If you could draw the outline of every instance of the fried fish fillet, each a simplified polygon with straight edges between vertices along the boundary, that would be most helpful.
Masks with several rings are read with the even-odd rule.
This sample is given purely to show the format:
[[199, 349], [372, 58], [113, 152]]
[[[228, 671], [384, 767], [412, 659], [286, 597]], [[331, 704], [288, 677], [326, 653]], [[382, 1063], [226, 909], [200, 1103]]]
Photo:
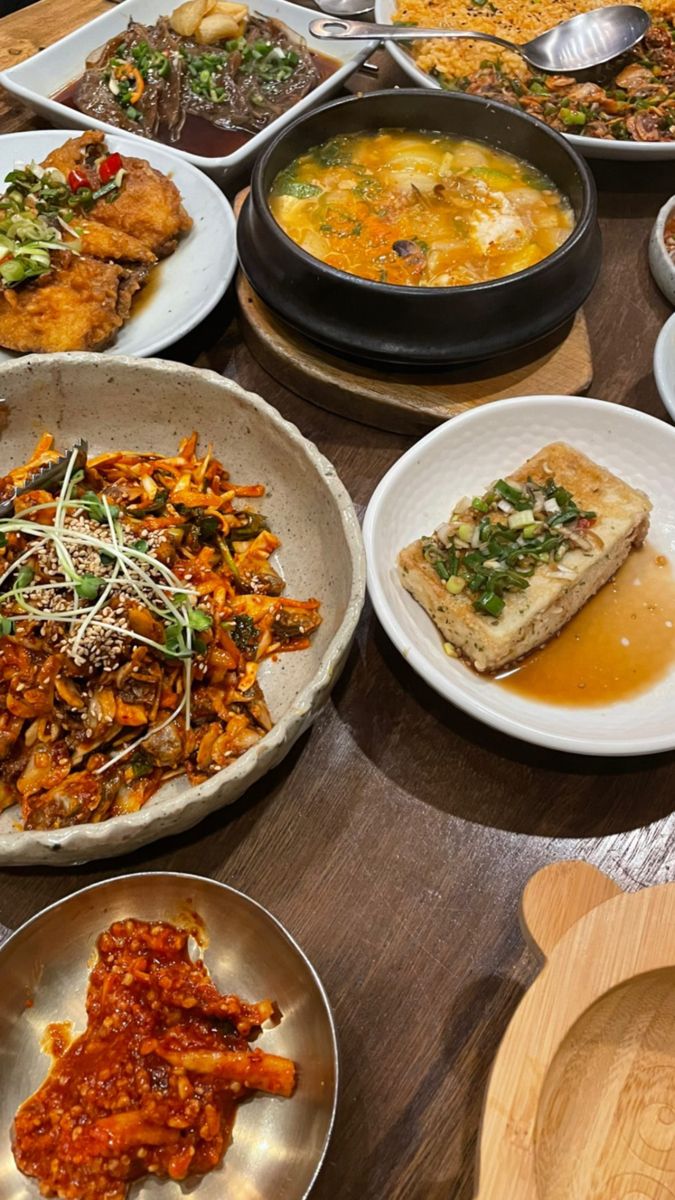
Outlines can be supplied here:
[[[141, 242], [158, 257], [165, 257], [175, 249], [179, 237], [192, 227], [192, 221], [182, 205], [180, 193], [175, 184], [144, 160], [124, 155], [123, 163], [126, 173], [119, 193], [112, 202], [108, 196], [99, 200], [89, 212], [93, 220], [127, 234]], [[65, 174], [77, 167], [89, 168], [96, 159], [106, 153], [104, 135], [99, 131], [91, 131], [68, 141], [49, 154], [42, 165], [59, 169]]]
[[468, 589], [456, 595], [450, 594], [432, 566], [424, 558], [421, 539], [404, 548], [399, 555], [399, 573], [402, 583], [427, 612], [446, 639], [481, 672], [500, 670], [551, 638], [615, 573], [633, 549], [642, 543], [648, 531], [651, 504], [648, 497], [565, 443], [554, 443], [545, 447], [507, 477], [521, 484], [530, 479], [543, 485], [550, 477], [571, 493], [579, 507], [597, 513], [591, 550], [571, 549], [563, 556], [564, 576], [541, 565], [530, 579], [528, 589], [504, 593], [505, 608], [497, 619], [476, 612]]
[[52, 352], [82, 350], [101, 350], [111, 343], [129, 315], [133, 295], [143, 283], [145, 268], [130, 270], [119, 265], [92, 258], [68, 255], [68, 260], [49, 274], [20, 288], [0, 290], [0, 345], [10, 350], [25, 352]]
[[95, 258], [112, 260], [120, 262], [139, 262], [153, 265], [157, 260], [156, 255], [140, 240], [120, 230], [97, 221], [87, 218], [76, 222], [81, 242], [81, 253]]

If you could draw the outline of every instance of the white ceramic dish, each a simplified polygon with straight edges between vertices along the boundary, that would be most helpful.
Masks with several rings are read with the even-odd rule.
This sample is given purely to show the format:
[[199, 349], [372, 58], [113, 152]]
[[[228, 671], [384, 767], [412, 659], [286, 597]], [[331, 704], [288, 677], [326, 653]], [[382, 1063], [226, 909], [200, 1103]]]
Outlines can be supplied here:
[[664, 325], [657, 340], [654, 355], [654, 373], [657, 387], [664, 405], [671, 417], [675, 422], [675, 313]]
[[140, 811], [94, 824], [73, 826], [54, 831], [23, 831], [17, 827], [17, 809], [10, 808], [0, 815], [0, 864], [43, 864], [55, 866], [125, 853], [152, 840], [187, 829], [209, 813], [235, 800], [254, 782], [280, 762], [323, 705], [343, 666], [362, 606], [365, 589], [365, 568], [360, 531], [354, 508], [333, 467], [301, 433], [265, 401], [215, 373], [163, 361], [71, 354], [27, 357], [0, 367], [0, 395], [6, 399], [0, 414], [0, 473], [24, 459], [42, 430], [49, 429], [65, 448], [83, 435], [92, 454], [120, 446], [174, 454], [179, 438], [195, 428], [205, 443], [210, 442], [233, 478], [266, 484], [267, 493], [259, 505], [282, 542], [277, 565], [286, 580], [286, 595], [321, 600], [322, 624], [311, 639], [310, 649], [264, 663], [259, 677], [275, 724], [270, 732], [229, 767], [194, 788], [181, 776], [164, 785]]
[[[150, 356], [175, 343], [203, 320], [222, 297], [232, 279], [237, 261], [235, 220], [230, 204], [216, 185], [201, 172], [159, 144], [117, 133], [110, 133], [106, 140], [110, 150], [147, 159], [151, 165], [172, 178], [181, 193], [185, 207], [194, 222], [192, 229], [180, 242], [174, 254], [159, 263], [148, 285], [152, 289], [147, 300], [142, 298], [138, 309], [118, 334], [114, 343], [103, 353], [110, 355]], [[42, 159], [74, 135], [72, 129], [24, 132], [0, 136], [0, 189], [7, 174], [16, 165]], [[0, 348], [0, 363], [17, 359], [17, 354]]]
[[[675, 142], [642, 143], [597, 139], [571, 134], [565, 134], [569, 141], [586, 158], [615, 159], [630, 161], [642, 161], [675, 160]], [[440, 89], [441, 85], [417, 65], [412, 55], [402, 47], [389, 41], [387, 48], [392, 57], [413, 81], [426, 88]], [[398, 0], [375, 0], [374, 10], [377, 23], [392, 24]]]
[[[86, 56], [126, 27], [131, 17], [143, 23], [151, 23], [177, 6], [173, 0], [125, 0], [99, 17], [30, 58], [7, 71], [0, 72], [0, 85], [55, 125], [71, 128], [96, 128], [109, 132], [118, 132], [114, 127], [57, 102], [52, 97], [83, 73]], [[311, 49], [338, 60], [340, 67], [315, 89], [231, 154], [221, 157], [208, 157], [173, 148], [173, 153], [223, 183], [229, 175], [237, 176], [250, 166], [262, 147], [284, 126], [310, 108], [323, 102], [338, 91], [349, 76], [370, 54], [376, 43], [318, 40], [309, 35], [309, 22], [316, 15], [315, 11], [285, 0], [257, 0], [250, 5], [251, 11], [280, 20], [303, 37]], [[143, 146], [158, 145], [147, 139], [125, 134]]]
[[484, 723], [525, 741], [565, 751], [591, 755], [638, 755], [675, 748], [675, 727], [671, 718], [675, 701], [675, 670], [638, 697], [604, 707], [570, 707], [545, 704], [521, 697], [445, 655], [441, 636], [428, 616], [400, 584], [396, 568], [397, 552], [417, 537], [436, 528], [460, 496], [475, 494], [550, 441], [566, 440], [649, 495], [654, 505], [648, 543], [675, 564], [675, 486], [672, 468], [675, 452], [675, 428], [640, 412], [592, 399], [558, 396], [535, 396], [502, 401], [461, 415], [433, 430], [397, 461], [378, 486], [370, 502], [364, 524], [369, 590], [378, 617], [399, 651], [421, 677], [441, 695]]
[[675, 210], [675, 196], [673, 196], [661, 207], [651, 232], [649, 247], [649, 260], [652, 273], [657, 284], [668, 301], [675, 306], [675, 259], [668, 253], [665, 243], [665, 228], [667, 219]]

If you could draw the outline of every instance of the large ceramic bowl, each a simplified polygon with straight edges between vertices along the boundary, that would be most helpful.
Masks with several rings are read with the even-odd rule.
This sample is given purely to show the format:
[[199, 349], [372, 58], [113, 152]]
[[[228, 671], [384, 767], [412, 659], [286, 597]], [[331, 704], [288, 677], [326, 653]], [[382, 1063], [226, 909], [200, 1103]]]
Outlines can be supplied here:
[[[181, 922], [180, 914], [193, 910], [204, 921], [208, 942], [203, 958], [218, 988], [254, 1001], [268, 996], [276, 1001], [283, 1016], [278, 1026], [264, 1031], [258, 1045], [266, 1051], [292, 1058], [298, 1065], [298, 1085], [291, 1100], [259, 1096], [239, 1107], [231, 1143], [220, 1167], [201, 1179], [192, 1179], [186, 1190], [198, 1200], [305, 1200], [323, 1160], [333, 1122], [337, 1093], [337, 1047], [331, 1010], [321, 982], [299, 946], [269, 912], [241, 892], [203, 877], [164, 872], [128, 875], [88, 887], [47, 908], [21, 927], [0, 949], [0, 970], [4, 982], [0, 1002], [0, 1052], [3, 1064], [3, 1085], [0, 1100], [0, 1197], [4, 1200], [38, 1200], [38, 1187], [17, 1171], [10, 1146], [10, 1132], [16, 1109], [43, 1081], [49, 1064], [40, 1046], [46, 1024], [69, 1019], [76, 1035], [86, 1026], [85, 995], [96, 939], [113, 921], [131, 916], [150, 921]], [[130, 1194], [148, 1200], [181, 1200], [187, 1187], [169, 1181], [147, 1180]]]
[[[596, 217], [596, 190], [587, 166], [565, 140], [542, 124], [506, 106], [475, 97], [417, 90], [392, 90], [333, 102], [296, 121], [282, 132], [256, 163], [250, 192], [238, 222], [238, 244], [241, 264], [253, 287], [269, 307], [297, 330], [335, 352], [385, 363], [430, 366], [487, 358], [540, 339], [570, 319], [587, 297], [597, 277], [600, 261], [600, 239]], [[275, 175], [299, 154], [333, 136], [381, 128], [400, 128], [430, 130], [482, 141], [522, 157], [547, 174], [570, 200], [577, 220], [573, 232], [559, 249], [528, 270], [486, 283], [448, 288], [395, 286], [358, 278], [322, 263], [295, 244], [281, 228], [271, 213], [268, 198]]]
[[362, 605], [365, 585], [361, 536], [354, 508], [333, 467], [301, 433], [261, 399], [214, 373], [156, 360], [106, 359], [93, 354], [30, 356], [0, 368], [0, 396], [5, 398], [0, 423], [0, 474], [26, 457], [41, 430], [51, 430], [64, 448], [83, 436], [93, 454], [111, 448], [133, 448], [173, 453], [180, 436], [196, 428], [236, 478], [265, 484], [268, 492], [260, 505], [282, 542], [278, 560], [290, 596], [315, 596], [321, 600], [323, 621], [306, 652], [284, 655], [263, 665], [260, 678], [275, 724], [271, 731], [232, 765], [194, 788], [181, 776], [169, 782], [137, 813], [50, 832], [19, 830], [15, 808], [0, 815], [0, 862], [7, 864], [43, 863], [55, 866], [127, 852], [154, 839], [186, 829], [212, 811], [235, 800], [258, 778], [279, 763], [325, 702], [344, 662]]

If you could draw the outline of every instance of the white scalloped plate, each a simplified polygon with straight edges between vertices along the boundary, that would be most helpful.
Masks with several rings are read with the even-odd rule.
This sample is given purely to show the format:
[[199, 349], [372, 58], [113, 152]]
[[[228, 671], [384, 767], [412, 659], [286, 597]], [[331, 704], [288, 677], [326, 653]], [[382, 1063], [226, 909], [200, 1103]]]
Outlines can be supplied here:
[[396, 568], [398, 550], [442, 522], [456, 499], [479, 492], [493, 479], [513, 469], [548, 442], [564, 439], [633, 485], [646, 491], [654, 505], [648, 543], [675, 564], [675, 428], [661, 421], [629, 408], [588, 398], [559, 396], [535, 396], [506, 400], [459, 416], [432, 431], [397, 461], [377, 487], [368, 507], [364, 523], [369, 593], [378, 616], [391, 640], [417, 673], [441, 695], [481, 721], [522, 740], [565, 751], [591, 755], [639, 755], [675, 748], [675, 669], [637, 697], [602, 707], [576, 707], [545, 704], [518, 695], [445, 655], [441, 637], [429, 617], [400, 584]]

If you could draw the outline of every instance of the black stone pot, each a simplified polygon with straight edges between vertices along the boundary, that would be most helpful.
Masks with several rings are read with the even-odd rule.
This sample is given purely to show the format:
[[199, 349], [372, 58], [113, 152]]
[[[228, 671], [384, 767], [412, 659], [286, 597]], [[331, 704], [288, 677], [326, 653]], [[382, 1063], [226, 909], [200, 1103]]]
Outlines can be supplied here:
[[[250, 191], [238, 221], [238, 247], [241, 264], [254, 290], [273, 311], [302, 334], [340, 355], [394, 365], [435, 366], [486, 359], [533, 342], [566, 323], [584, 302], [597, 279], [601, 256], [595, 185], [587, 165], [566, 140], [544, 124], [508, 106], [472, 96], [419, 89], [396, 89], [339, 100], [308, 113], [282, 131], [255, 163]], [[572, 203], [577, 223], [567, 242], [540, 263], [516, 274], [476, 285], [441, 288], [390, 285], [362, 279], [327, 266], [297, 246], [278, 225], [269, 208], [268, 197], [275, 175], [306, 149], [337, 135], [381, 128], [420, 129], [479, 140], [523, 158], [547, 174]]]

